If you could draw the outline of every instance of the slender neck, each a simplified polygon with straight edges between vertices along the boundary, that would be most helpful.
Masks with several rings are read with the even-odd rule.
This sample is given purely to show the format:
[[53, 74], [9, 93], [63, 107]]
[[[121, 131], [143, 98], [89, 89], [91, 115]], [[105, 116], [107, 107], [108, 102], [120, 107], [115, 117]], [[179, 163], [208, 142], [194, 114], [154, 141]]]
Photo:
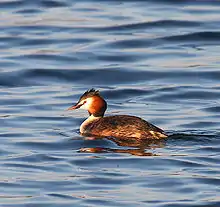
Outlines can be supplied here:
[[96, 120], [101, 119], [99, 118], [103, 118], [100, 116], [98, 117], [91, 115], [81, 124], [80, 129], [80, 133], [85, 134], [87, 130], [88, 125], [95, 121]]
[[88, 119], [93, 118], [91, 117], [96, 118], [100, 118], [104, 116], [104, 113], [97, 112], [93, 113], [92, 113], [89, 111], [88, 110], [89, 115]]

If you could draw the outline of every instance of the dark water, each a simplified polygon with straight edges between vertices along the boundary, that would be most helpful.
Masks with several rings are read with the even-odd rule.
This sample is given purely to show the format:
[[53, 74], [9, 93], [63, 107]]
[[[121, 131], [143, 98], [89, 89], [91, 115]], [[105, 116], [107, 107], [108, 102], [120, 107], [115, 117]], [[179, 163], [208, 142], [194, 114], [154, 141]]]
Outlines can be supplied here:
[[[182, 207], [220, 207], [220, 66], [220, 1], [203, 0], [193, 1], [182, 0], [140, 1], [108, 1], [8, 0], [1, 0], [0, 5], [0, 69], [0, 124], [0, 206], [46, 207], [51, 206], [125, 206]], [[108, 114], [127, 114], [139, 116], [166, 130], [171, 136], [168, 140], [153, 143], [102, 139], [93, 140], [79, 136], [79, 126], [86, 117], [88, 112], [80, 110], [69, 113], [65, 111], [86, 90], [93, 87], [99, 89], [108, 102]]]

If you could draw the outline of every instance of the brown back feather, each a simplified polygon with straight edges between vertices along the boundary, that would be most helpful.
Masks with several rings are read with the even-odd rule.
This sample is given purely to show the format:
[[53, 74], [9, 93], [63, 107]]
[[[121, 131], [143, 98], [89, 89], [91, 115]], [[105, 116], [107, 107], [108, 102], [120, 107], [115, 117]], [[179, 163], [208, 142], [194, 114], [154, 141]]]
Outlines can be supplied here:
[[[157, 127], [138, 117], [126, 115], [115, 115], [117, 116], [112, 116], [100, 118], [100, 119], [88, 125], [88, 128], [91, 134], [98, 136], [103, 136], [108, 137], [106, 136], [119, 137], [133, 137], [141, 139], [151, 138], [154, 139], [160, 139], [159, 134], [160, 134], [165, 136], [163, 137], [164, 139], [166, 135], [165, 132], [161, 129]], [[154, 136], [154, 132], [158, 134]]]

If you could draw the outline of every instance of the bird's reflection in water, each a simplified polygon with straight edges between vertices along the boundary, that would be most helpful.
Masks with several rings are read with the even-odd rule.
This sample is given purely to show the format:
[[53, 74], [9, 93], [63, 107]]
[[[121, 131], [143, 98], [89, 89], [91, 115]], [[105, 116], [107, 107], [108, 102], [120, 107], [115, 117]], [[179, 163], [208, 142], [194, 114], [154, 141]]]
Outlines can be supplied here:
[[[117, 144], [119, 146], [124, 148], [114, 148], [98, 147], [86, 148], [82, 148], [78, 151], [80, 152], [93, 153], [128, 153], [132, 155], [141, 156], [159, 156], [156, 154], [151, 152], [147, 152], [147, 150], [150, 150], [158, 148], [163, 148], [165, 145], [166, 140], [142, 140], [127, 138], [117, 138], [107, 137], [109, 138], [105, 138]], [[85, 137], [86, 140], [93, 140], [102, 139], [104, 138], [90, 137]]]

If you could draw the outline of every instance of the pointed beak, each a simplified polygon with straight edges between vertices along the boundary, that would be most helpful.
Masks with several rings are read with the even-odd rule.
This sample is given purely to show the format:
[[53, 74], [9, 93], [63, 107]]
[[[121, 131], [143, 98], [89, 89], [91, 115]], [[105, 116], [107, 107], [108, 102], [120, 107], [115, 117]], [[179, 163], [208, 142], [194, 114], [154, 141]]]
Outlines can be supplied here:
[[67, 109], [69, 111], [70, 110], [74, 110], [80, 108], [82, 105], [78, 103], [76, 103], [76, 104], [72, 106]]

